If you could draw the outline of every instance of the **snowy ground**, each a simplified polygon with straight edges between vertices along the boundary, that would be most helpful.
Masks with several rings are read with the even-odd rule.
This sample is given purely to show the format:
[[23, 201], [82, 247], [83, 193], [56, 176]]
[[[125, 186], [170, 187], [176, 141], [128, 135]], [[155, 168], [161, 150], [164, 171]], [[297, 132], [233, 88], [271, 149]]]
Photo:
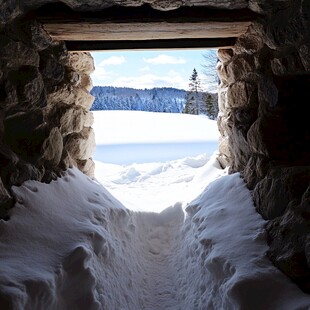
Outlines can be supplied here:
[[[95, 175], [98, 181], [126, 206], [132, 210], [160, 212], [166, 208], [178, 202], [184, 205], [194, 199], [202, 191], [209, 181], [217, 177], [222, 172], [214, 171], [212, 164], [206, 164], [217, 148], [216, 142], [219, 136], [216, 121], [211, 121], [207, 117], [183, 114], [158, 113], [135, 111], [95, 111], [94, 116], [95, 120], [94, 127], [98, 149], [101, 145], [103, 150], [109, 149], [113, 144], [122, 145], [123, 153], [118, 156], [113, 156], [121, 163], [125, 162], [120, 157], [128, 158], [128, 154], [132, 148], [131, 144], [140, 146], [139, 153], [130, 157], [132, 163], [126, 165], [103, 163], [105, 154], [98, 153], [97, 157]], [[171, 144], [173, 150], [170, 155], [171, 160], [162, 162], [158, 161], [163, 157], [160, 153], [166, 151], [166, 144]], [[197, 155], [196, 150], [192, 150], [192, 142], [200, 142], [202, 146], [206, 148], [207, 153]], [[184, 150], [174, 147], [176, 143], [183, 143], [189, 153], [194, 156], [182, 158]], [[152, 143], [156, 143], [158, 152], [153, 154], [149, 155], [149, 148]], [[156, 162], [148, 162], [150, 157]], [[110, 131], [112, 136], [107, 136]], [[100, 155], [104, 158], [100, 161]], [[207, 147], [209, 142], [211, 148]]]
[[[58, 310], [67, 309], [96, 310], [278, 310], [305, 310], [310, 308], [310, 296], [303, 293], [294, 284], [272, 265], [265, 255], [267, 248], [264, 230], [265, 221], [255, 211], [249, 191], [238, 174], [229, 175], [219, 165], [214, 155], [208, 163], [204, 154], [199, 157], [182, 159], [166, 163], [124, 166], [99, 165], [98, 180], [101, 172], [110, 173], [110, 181], [106, 180], [109, 191], [100, 183], [87, 177], [76, 169], [70, 169], [50, 184], [28, 181], [12, 190], [17, 202], [11, 212], [9, 221], [0, 221], [0, 309]], [[114, 185], [115, 196], [123, 199], [125, 206], [110, 193]], [[131, 208], [136, 201], [138, 211], [127, 209], [127, 201]], [[151, 194], [157, 183], [158, 191]], [[157, 179], [161, 173], [165, 180]], [[172, 184], [180, 184], [179, 188], [174, 188]], [[170, 196], [171, 200], [161, 200]], [[147, 189], [152, 183], [153, 189]], [[139, 193], [138, 184], [142, 185]], [[152, 209], [157, 212], [145, 211]]]

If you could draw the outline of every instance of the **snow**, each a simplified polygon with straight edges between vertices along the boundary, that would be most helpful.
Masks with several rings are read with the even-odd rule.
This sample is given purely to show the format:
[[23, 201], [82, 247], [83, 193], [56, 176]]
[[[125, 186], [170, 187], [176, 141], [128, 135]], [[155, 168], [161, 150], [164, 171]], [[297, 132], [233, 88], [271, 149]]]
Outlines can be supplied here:
[[209, 120], [205, 115], [195, 115], [171, 113], [159, 113], [139, 111], [93, 111], [95, 121], [93, 127], [95, 132], [97, 145], [128, 143], [156, 143], [187, 142], [210, 141], [217, 141], [219, 137], [217, 126], [215, 121]]
[[214, 179], [222, 174], [219, 164], [215, 161], [216, 153], [212, 157], [212, 161], [209, 161], [210, 157], [204, 154], [194, 157], [189, 157], [168, 162], [160, 162], [139, 164], [123, 165], [108, 164], [96, 161], [96, 170], [95, 175], [98, 181], [115, 197], [132, 210], [140, 211], [160, 212], [179, 201], [183, 206], [198, 196], [206, 185]]
[[10, 210], [10, 221], [0, 221], [0, 309], [52, 310], [56, 309], [159, 310], [209, 310], [218, 309], [237, 310], [249, 309], [253, 310], [270, 309], [293, 310], [310, 309], [310, 296], [305, 294], [270, 263], [266, 256], [267, 247], [264, 229], [265, 222], [255, 210], [250, 192], [238, 173], [230, 175], [217, 164], [216, 153], [210, 158], [206, 155], [185, 158], [163, 163], [133, 164], [126, 166], [97, 163], [96, 180], [90, 179], [75, 168], [69, 169], [60, 177], [49, 184], [28, 181], [18, 187], [12, 187], [12, 193], [16, 199], [16, 206]]

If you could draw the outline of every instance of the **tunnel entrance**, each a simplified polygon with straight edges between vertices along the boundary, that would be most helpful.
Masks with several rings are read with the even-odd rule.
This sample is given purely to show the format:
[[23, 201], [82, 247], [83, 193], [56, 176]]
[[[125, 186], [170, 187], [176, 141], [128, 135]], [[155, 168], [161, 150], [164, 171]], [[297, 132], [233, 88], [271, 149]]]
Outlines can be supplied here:
[[[92, 75], [94, 86], [90, 93], [96, 98], [91, 109], [95, 116], [94, 128], [97, 140], [97, 150], [94, 156], [95, 160], [100, 160], [100, 153], [106, 162], [122, 164], [126, 163], [158, 161], [177, 159], [184, 156], [197, 155], [203, 152], [203, 148], [212, 153], [212, 147], [216, 146], [219, 135], [213, 128], [208, 129], [202, 117], [204, 115], [207, 125], [208, 119], [216, 120], [218, 108], [217, 97], [218, 77], [216, 71], [217, 56], [215, 50], [187, 50], [173, 51], [162, 50], [159, 52], [151, 51], [92, 53], [97, 68]], [[113, 111], [118, 110], [119, 119], [108, 120], [105, 115], [117, 117], [117, 112], [104, 113], [99, 110]], [[194, 123], [195, 116], [191, 118], [181, 114], [201, 114]], [[128, 146], [127, 151], [122, 156], [124, 144]], [[99, 116], [104, 117], [103, 121], [96, 120]], [[147, 152], [143, 151], [145, 157], [140, 153], [147, 148]], [[141, 111], [129, 113], [124, 111]], [[118, 149], [120, 154], [114, 153]], [[212, 122], [215, 127], [217, 122]], [[169, 113], [173, 113], [170, 118]], [[157, 120], [153, 119], [157, 116]]]
[[[38, 8], [38, 2], [30, 1], [26, 3], [6, 1], [1, 8], [0, 17], [1, 29], [0, 70], [0, 139], [1, 175], [0, 188], [1, 218], [14, 203], [11, 187], [30, 179], [49, 183], [60, 175], [68, 168], [73, 166], [93, 177], [94, 164], [91, 158], [95, 146], [90, 109], [93, 99], [89, 92], [91, 88], [89, 76], [94, 68], [87, 51], [93, 50], [189, 47], [218, 47], [220, 63], [218, 69], [222, 82], [219, 88], [219, 110], [218, 124], [221, 135], [219, 160], [223, 166], [229, 166], [231, 173], [238, 172], [252, 191], [257, 210], [268, 220], [267, 233], [270, 247], [268, 255], [272, 262], [301, 287], [304, 291], [309, 292], [310, 283], [309, 252], [309, 146], [309, 132], [305, 116], [298, 117], [295, 107], [305, 112], [305, 101], [298, 99], [300, 106], [293, 102], [295, 93], [302, 92], [308, 99], [306, 88], [309, 78], [310, 67], [309, 54], [309, 6], [306, 2], [278, 1], [270, 3], [266, 1], [226, 1], [210, 4], [209, 0], [188, 2], [192, 6], [184, 6], [182, 1], [162, 1], [141, 0], [136, 8], [137, 2], [129, 0], [113, 0], [92, 5], [83, 0], [78, 3], [65, 0], [71, 7], [65, 6], [59, 2]], [[291, 116], [301, 122], [296, 125], [290, 120]], [[286, 149], [296, 154], [286, 154]], [[160, 32], [166, 39], [158, 37]]]
[[185, 187], [189, 187], [192, 179], [201, 171], [218, 147], [219, 134], [216, 123], [217, 111], [217, 96], [218, 78], [216, 72], [216, 50], [161, 50], [159, 51], [145, 51], [92, 53], [97, 68], [92, 75], [94, 86], [91, 92], [95, 99], [91, 110], [94, 116], [93, 126], [96, 138], [96, 151], [93, 157], [96, 165], [95, 176], [111, 193], [127, 206], [134, 209], [161, 212], [165, 207], [175, 203], [174, 197], [179, 197], [179, 201], [192, 199], [197, 190], [192, 190], [186, 195]]

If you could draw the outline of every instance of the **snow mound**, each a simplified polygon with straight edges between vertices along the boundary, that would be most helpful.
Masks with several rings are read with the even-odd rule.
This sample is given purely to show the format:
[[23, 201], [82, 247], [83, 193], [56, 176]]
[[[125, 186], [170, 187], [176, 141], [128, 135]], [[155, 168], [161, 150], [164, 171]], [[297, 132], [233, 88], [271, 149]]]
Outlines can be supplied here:
[[199, 168], [205, 165], [208, 161], [210, 159], [208, 155], [207, 157], [207, 154], [201, 154], [201, 155], [194, 157], [187, 157], [182, 160], [181, 159], [181, 164], [186, 165], [192, 168]]
[[28, 181], [21, 186], [12, 189], [17, 201], [16, 205], [11, 211], [11, 218], [8, 222], [0, 221], [0, 309], [52, 310], [57, 309], [96, 309], [149, 310], [168, 309], [172, 310], [239, 309], [309, 309], [310, 297], [304, 294], [266, 259], [265, 254], [267, 249], [263, 229], [264, 222], [254, 209], [250, 194], [238, 174], [218, 177], [218, 169], [214, 167], [217, 180], [210, 184], [203, 193], [186, 208], [186, 218], [181, 204], [177, 203], [159, 213], [149, 212], [136, 212], [128, 210], [104, 188], [75, 169], [70, 169], [60, 178], [50, 184]]
[[182, 271], [179, 275], [178, 281], [180, 286], [182, 309], [249, 309], [253, 310], [270, 309], [309, 309], [310, 303], [310, 296], [301, 292], [297, 286], [272, 265], [265, 255], [268, 248], [265, 237], [264, 226], [265, 222], [255, 210], [250, 193], [245, 184], [238, 174], [224, 176], [210, 184], [199, 197], [186, 207], [187, 216], [182, 233], [184, 240], [181, 244], [178, 257], [184, 257], [183, 261], [178, 258], [175, 263]]

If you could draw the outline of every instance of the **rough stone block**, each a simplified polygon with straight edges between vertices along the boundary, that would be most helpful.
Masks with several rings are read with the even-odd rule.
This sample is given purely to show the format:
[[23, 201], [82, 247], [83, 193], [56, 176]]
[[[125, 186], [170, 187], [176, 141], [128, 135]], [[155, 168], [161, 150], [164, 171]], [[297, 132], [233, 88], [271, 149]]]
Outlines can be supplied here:
[[92, 128], [85, 128], [79, 133], [74, 133], [65, 138], [65, 150], [67, 150], [70, 154], [73, 159], [78, 160], [86, 160], [92, 157], [93, 154], [95, 150], [96, 145], [95, 142], [95, 137], [94, 132]]
[[49, 167], [57, 167], [60, 161], [62, 155], [63, 147], [63, 141], [62, 136], [58, 128], [56, 127], [50, 131], [49, 137], [44, 141], [42, 148], [42, 159], [47, 163]]
[[59, 123], [60, 121], [60, 130], [63, 135], [65, 135], [70, 134], [74, 132], [78, 132], [82, 131], [83, 127], [85, 126], [86, 112], [84, 109], [78, 106], [69, 106], [62, 110], [63, 113], [61, 113]]
[[77, 88], [73, 91], [76, 97], [75, 100], [75, 104], [81, 106], [87, 110], [91, 110], [90, 109], [95, 99], [95, 97], [90, 94], [86, 89], [81, 88]]
[[255, 72], [255, 65], [253, 57], [252, 57], [248, 55], [242, 55], [242, 58], [241, 56], [237, 57], [234, 57], [232, 61], [226, 66], [228, 81], [231, 84], [243, 79], [251, 72]]
[[85, 116], [84, 128], [85, 127], [91, 127], [93, 125], [94, 121], [94, 116], [92, 112], [87, 112]]
[[91, 159], [83, 160], [78, 160], [77, 163], [78, 168], [85, 174], [90, 177], [93, 178], [95, 177], [95, 165], [94, 161], [90, 158]]
[[264, 44], [263, 38], [257, 34], [244, 34], [237, 38], [236, 45], [235, 43], [234, 50], [235, 54], [244, 54], [244, 53], [248, 54], [252, 54], [256, 53], [261, 49], [263, 48]]
[[224, 64], [230, 61], [232, 58], [234, 54], [233, 50], [231, 49], [218, 49], [217, 54], [217, 56], [222, 63]]
[[22, 66], [30, 66], [39, 67], [39, 55], [34, 49], [19, 41], [13, 41], [6, 36], [0, 35], [0, 60], [2, 60], [7, 68], [14, 68], [16, 69]]
[[69, 64], [75, 71], [89, 75], [90, 74], [95, 70], [94, 63], [93, 59], [90, 53], [86, 52], [70, 52], [69, 55]]
[[304, 44], [299, 47], [299, 53], [301, 61], [306, 71], [310, 72], [310, 44]]
[[8, 106], [13, 105], [20, 105], [22, 102], [24, 106], [25, 104], [25, 108], [32, 109], [35, 107], [41, 107], [45, 105], [44, 97], [42, 99], [42, 95], [44, 88], [44, 83], [41, 75], [36, 67], [28, 66], [23, 66], [16, 70], [10, 71], [8, 75], [8, 79], [6, 85], [6, 89], [7, 95], [6, 101]]

